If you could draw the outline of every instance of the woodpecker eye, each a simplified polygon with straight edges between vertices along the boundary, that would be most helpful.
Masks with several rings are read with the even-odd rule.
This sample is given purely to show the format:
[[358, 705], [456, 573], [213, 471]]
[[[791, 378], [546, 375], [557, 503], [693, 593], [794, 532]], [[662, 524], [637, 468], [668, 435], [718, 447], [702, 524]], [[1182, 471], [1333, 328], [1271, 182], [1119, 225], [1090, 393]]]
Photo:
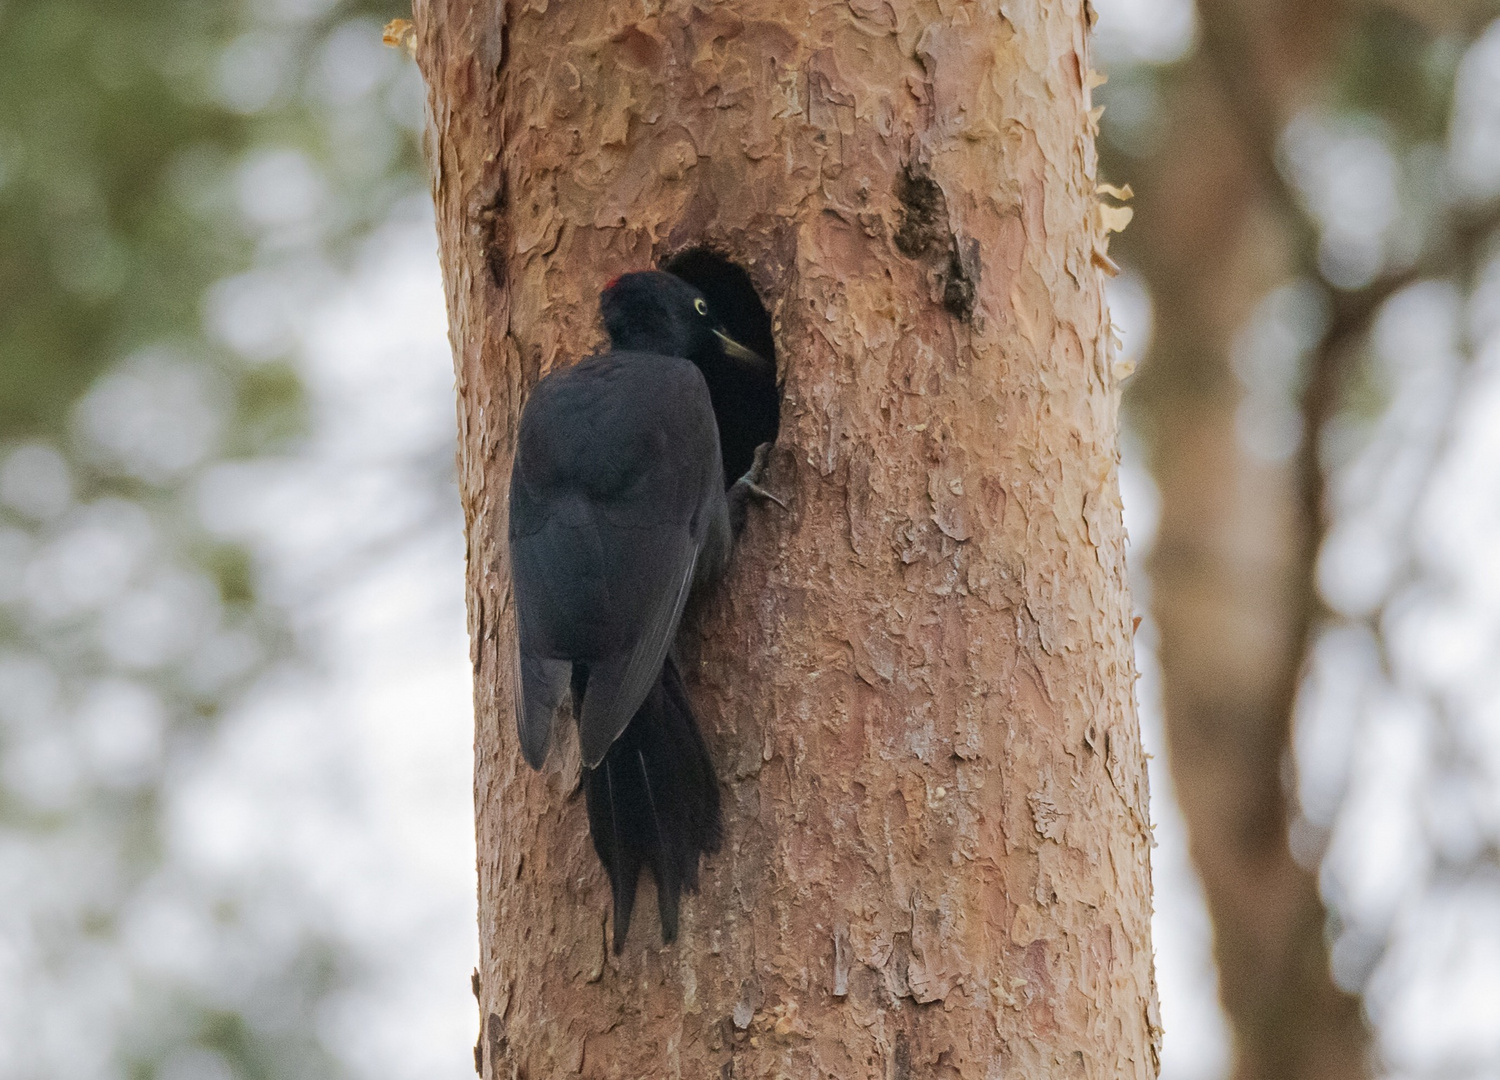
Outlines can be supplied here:
[[697, 313], [703, 316], [707, 316], [708, 312], [708, 307], [705, 300], [701, 298], [697, 298], [694, 302], [694, 306]]

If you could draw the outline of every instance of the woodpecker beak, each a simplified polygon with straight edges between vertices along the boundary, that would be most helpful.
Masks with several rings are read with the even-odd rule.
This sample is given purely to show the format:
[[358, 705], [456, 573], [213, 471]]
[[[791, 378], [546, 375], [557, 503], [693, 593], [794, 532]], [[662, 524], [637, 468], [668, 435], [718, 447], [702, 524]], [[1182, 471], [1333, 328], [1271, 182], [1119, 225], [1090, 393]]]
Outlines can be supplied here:
[[736, 341], [720, 330], [714, 329], [714, 333], [720, 339], [726, 355], [736, 361], [757, 371], [765, 372], [770, 366], [767, 360], [759, 354]]

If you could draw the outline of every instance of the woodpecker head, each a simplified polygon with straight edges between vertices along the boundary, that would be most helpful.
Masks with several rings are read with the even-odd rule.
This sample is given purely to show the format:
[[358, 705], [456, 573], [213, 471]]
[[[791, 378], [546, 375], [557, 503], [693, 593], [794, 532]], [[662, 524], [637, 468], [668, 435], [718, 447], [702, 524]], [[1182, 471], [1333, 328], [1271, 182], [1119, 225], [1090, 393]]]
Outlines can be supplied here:
[[723, 360], [754, 370], [766, 369], [770, 362], [728, 336], [719, 325], [701, 292], [681, 279], [661, 271], [637, 271], [617, 277], [607, 285], [600, 297], [601, 313], [614, 350], [639, 351], [686, 358], [702, 366]]

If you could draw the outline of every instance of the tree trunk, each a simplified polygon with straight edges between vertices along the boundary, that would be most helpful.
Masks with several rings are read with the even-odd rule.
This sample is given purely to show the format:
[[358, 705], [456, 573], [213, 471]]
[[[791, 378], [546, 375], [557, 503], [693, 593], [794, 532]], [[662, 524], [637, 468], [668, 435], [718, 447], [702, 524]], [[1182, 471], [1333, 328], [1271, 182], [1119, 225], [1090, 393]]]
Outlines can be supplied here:
[[[1105, 240], [1096, 204], [1085, 6], [864, 0], [813, 9], [792, 0], [621, 4], [520, 0], [513, 5], [424, 0], [416, 6], [420, 60], [430, 88], [429, 138], [458, 387], [477, 715], [476, 760], [484, 1029], [476, 1054], [484, 1077], [858, 1077], [1155, 1076], [1158, 1038], [1151, 964], [1148, 797], [1133, 702], [1131, 623], [1116, 472], [1117, 389], [1100, 277]], [[663, 949], [646, 898], [623, 956], [606, 949], [607, 883], [590, 847], [571, 736], [536, 774], [521, 761], [514, 729], [505, 508], [513, 430], [526, 387], [598, 344], [596, 292], [609, 277], [703, 245], [747, 268], [773, 317], [785, 384], [781, 437], [767, 482], [791, 507], [754, 509], [726, 581], [689, 616], [678, 647], [724, 787], [726, 843], [685, 905], [679, 942]]]

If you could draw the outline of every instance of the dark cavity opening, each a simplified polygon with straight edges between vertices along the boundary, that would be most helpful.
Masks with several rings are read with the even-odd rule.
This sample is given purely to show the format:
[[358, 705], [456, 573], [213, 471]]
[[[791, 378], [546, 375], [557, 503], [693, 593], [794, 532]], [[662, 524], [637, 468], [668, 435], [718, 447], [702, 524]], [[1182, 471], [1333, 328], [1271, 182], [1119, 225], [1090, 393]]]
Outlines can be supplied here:
[[780, 387], [776, 378], [776, 353], [771, 318], [745, 269], [710, 249], [695, 247], [670, 258], [660, 268], [692, 284], [704, 294], [711, 310], [725, 333], [766, 360], [765, 368], [758, 371], [742, 363], [730, 362], [720, 371], [705, 371], [720, 435], [726, 488], [751, 468], [755, 449], [763, 443], [774, 443], [779, 430]]

